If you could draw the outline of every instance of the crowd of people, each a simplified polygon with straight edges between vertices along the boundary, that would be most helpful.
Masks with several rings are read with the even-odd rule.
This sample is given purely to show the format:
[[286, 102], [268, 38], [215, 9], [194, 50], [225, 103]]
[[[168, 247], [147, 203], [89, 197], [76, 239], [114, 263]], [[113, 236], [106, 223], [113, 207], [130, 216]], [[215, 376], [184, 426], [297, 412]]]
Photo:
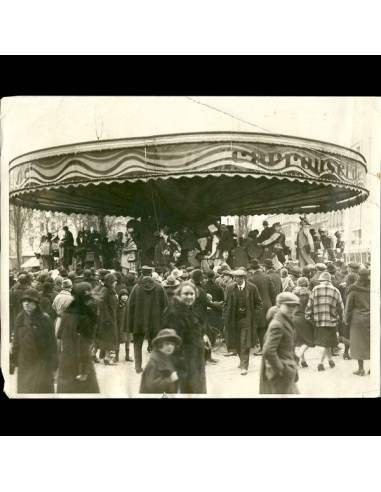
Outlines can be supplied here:
[[[301, 217], [301, 231], [297, 237], [298, 261], [292, 261], [279, 222], [270, 227], [265, 221], [263, 232], [253, 231], [246, 238], [237, 238], [229, 226], [211, 223], [201, 238], [188, 227], [173, 235], [167, 226], [160, 229], [151, 248], [140, 246], [144, 233], [135, 222], [127, 224], [126, 234], [119, 233], [107, 269], [100, 266], [101, 250], [95, 249], [97, 231], [90, 231], [75, 252], [72, 235], [66, 226], [61, 244], [63, 262], [57, 269], [52, 262], [44, 263], [45, 270], [33, 273], [21, 271], [11, 278], [10, 295], [11, 373], [17, 368], [18, 393], [100, 393], [94, 363], [114, 366], [120, 362], [120, 354], [124, 353], [125, 361], [134, 365], [136, 374], [141, 374], [140, 393], [207, 394], [206, 365], [219, 363], [213, 357], [213, 346], [222, 339], [226, 346], [226, 357], [237, 356], [239, 372], [244, 377], [248, 372], [251, 354], [261, 358], [260, 393], [284, 394], [297, 392], [298, 369], [308, 367], [305, 355], [310, 347], [321, 347], [318, 371], [326, 370], [325, 359], [333, 370], [340, 343], [344, 344], [343, 359], [359, 361], [354, 374], [362, 377], [366, 374], [364, 362], [370, 359], [370, 265], [346, 264], [334, 250], [312, 257], [312, 253], [321, 254], [307, 221]], [[143, 344], [148, 340], [149, 362], [143, 368]], [[47, 246], [40, 254], [52, 252]], [[48, 236], [44, 243], [54, 242]], [[148, 262], [139, 266], [143, 258]]]

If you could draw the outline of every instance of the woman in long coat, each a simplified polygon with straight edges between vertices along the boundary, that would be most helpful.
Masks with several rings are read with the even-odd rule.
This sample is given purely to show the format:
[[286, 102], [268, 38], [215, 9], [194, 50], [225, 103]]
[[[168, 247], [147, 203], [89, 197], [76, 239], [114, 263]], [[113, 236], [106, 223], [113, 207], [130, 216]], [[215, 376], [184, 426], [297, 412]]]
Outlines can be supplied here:
[[300, 277], [297, 281], [297, 285], [293, 292], [298, 298], [300, 303], [296, 308], [293, 317], [293, 325], [297, 335], [296, 346], [300, 348], [297, 354], [301, 361], [301, 367], [309, 367], [305, 359], [305, 353], [309, 347], [314, 347], [314, 333], [313, 324], [305, 318], [305, 311], [310, 294], [308, 277]]
[[[73, 290], [74, 299], [70, 304], [62, 315], [61, 322], [57, 336], [62, 342], [62, 351], [60, 356], [57, 386], [57, 393], [100, 393], [99, 388], [91, 355], [91, 346], [95, 333], [97, 320], [97, 316], [94, 310], [90, 305], [92, 297], [90, 284], [82, 282], [74, 285]], [[86, 379], [78, 377], [85, 374]]]
[[370, 271], [362, 267], [358, 273], [358, 279], [354, 284], [349, 286], [344, 315], [344, 321], [350, 328], [350, 353], [352, 358], [357, 359], [358, 363], [358, 370], [353, 373], [356, 375], [365, 376], [364, 365], [364, 360], [370, 360]]
[[193, 310], [193, 306], [197, 293], [197, 289], [193, 283], [189, 282], [183, 282], [176, 290], [172, 305], [164, 312], [162, 326], [166, 328], [174, 329], [183, 342], [181, 352], [183, 359], [183, 368], [180, 364], [178, 359], [177, 370], [180, 380], [180, 393], [205, 394], [207, 391], [206, 386], [205, 363], [204, 332], [202, 322]]
[[115, 288], [117, 281], [116, 276], [109, 272], [104, 278], [104, 285], [99, 292], [100, 301], [98, 309], [100, 333], [97, 342], [97, 347], [101, 350], [105, 350], [105, 356], [104, 361], [105, 365], [115, 365], [115, 362], [110, 359], [110, 351], [116, 351], [119, 347], [119, 342], [117, 316], [117, 309], [118, 297], [116, 293]]
[[47, 314], [43, 312], [39, 305], [39, 293], [34, 289], [30, 289], [25, 290], [21, 297], [22, 306], [23, 310], [18, 315], [15, 321], [14, 330], [14, 337], [11, 358], [11, 362], [18, 367], [17, 380], [17, 389], [18, 393], [54, 393], [53, 372], [57, 370], [58, 364], [58, 351], [52, 322]]
[[315, 248], [313, 239], [310, 232], [310, 223], [305, 218], [301, 217], [300, 229], [298, 233], [296, 242], [298, 250], [298, 253], [297, 253], [299, 265], [302, 268], [310, 264], [314, 264], [312, 257]]
[[285, 292], [278, 295], [276, 300], [277, 304], [277, 310], [274, 306], [269, 310], [268, 315], [270, 322], [265, 338], [261, 367], [260, 378], [260, 394], [299, 394], [296, 383], [298, 378], [296, 358], [294, 354], [295, 342], [296, 335], [292, 323], [292, 317], [296, 307], [299, 303], [298, 297], [291, 293]]

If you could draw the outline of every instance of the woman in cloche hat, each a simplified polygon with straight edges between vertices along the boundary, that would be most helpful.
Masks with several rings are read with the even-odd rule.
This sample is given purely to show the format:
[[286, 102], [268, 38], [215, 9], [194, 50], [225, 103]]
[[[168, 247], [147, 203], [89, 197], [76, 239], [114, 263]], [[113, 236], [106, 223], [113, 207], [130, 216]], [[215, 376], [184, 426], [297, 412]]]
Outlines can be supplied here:
[[54, 393], [53, 372], [57, 370], [58, 364], [58, 353], [53, 324], [49, 316], [40, 308], [40, 297], [38, 291], [32, 288], [25, 289], [21, 297], [22, 310], [16, 318], [14, 328], [14, 337], [11, 356], [11, 365], [18, 367], [17, 380], [17, 393]]
[[152, 342], [153, 346], [153, 350], [148, 363], [143, 371], [140, 389], [140, 393], [144, 393], [161, 394], [165, 393], [172, 394], [178, 392], [178, 384], [179, 378], [175, 366], [175, 351], [180, 345], [182, 340], [176, 333], [174, 329], [167, 328], [160, 331], [156, 337]]

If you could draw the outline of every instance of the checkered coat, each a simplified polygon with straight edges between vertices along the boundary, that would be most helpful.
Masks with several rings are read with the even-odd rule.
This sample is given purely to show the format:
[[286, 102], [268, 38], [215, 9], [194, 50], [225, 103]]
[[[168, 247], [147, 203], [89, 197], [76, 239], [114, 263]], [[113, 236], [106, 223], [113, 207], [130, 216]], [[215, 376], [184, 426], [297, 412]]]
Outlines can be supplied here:
[[343, 317], [344, 307], [340, 292], [328, 280], [320, 283], [315, 287], [314, 287], [311, 293], [306, 307], [305, 314], [306, 319], [312, 321], [316, 327], [336, 327], [339, 322]]

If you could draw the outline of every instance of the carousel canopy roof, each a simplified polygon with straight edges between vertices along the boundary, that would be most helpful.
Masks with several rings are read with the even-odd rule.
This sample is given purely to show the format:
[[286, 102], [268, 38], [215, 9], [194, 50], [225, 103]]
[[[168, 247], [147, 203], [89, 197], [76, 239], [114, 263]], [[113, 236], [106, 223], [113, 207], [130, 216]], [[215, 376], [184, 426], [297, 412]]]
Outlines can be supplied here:
[[191, 219], [201, 215], [217, 216], [280, 213], [314, 213], [338, 210], [359, 204], [367, 199], [366, 176], [367, 171], [365, 157], [351, 149], [325, 142], [286, 136], [252, 133], [213, 132], [209, 133], [176, 134], [139, 138], [89, 142], [49, 148], [19, 156], [10, 163], [10, 198], [12, 203], [31, 208], [72, 213], [142, 217], [155, 216], [161, 219], [173, 217]]

